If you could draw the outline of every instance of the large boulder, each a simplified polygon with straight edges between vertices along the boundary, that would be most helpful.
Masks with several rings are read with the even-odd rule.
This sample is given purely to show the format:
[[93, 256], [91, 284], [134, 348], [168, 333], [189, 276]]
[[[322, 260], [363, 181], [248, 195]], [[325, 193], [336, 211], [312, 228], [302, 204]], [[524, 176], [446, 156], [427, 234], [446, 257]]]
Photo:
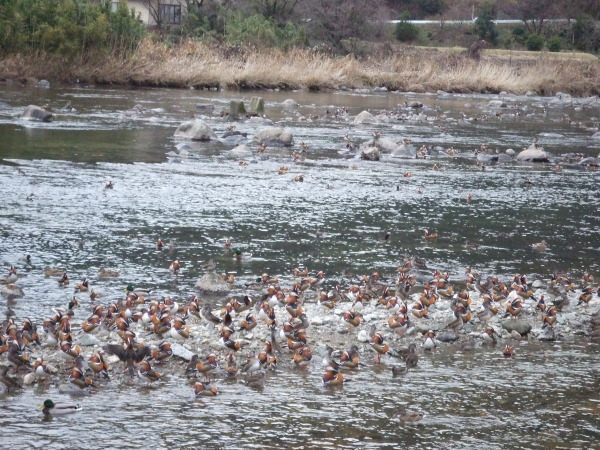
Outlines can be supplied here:
[[548, 154], [544, 151], [543, 147], [540, 146], [534, 143], [529, 147], [518, 154], [516, 158], [518, 161], [539, 162], [549, 162]]
[[370, 113], [367, 111], [362, 111], [362, 112], [358, 114], [355, 118], [353, 123], [356, 125], [365, 124], [372, 124], [377, 123], [377, 119]]
[[208, 124], [199, 119], [194, 119], [183, 123], [176, 129], [174, 136], [179, 138], [188, 139], [196, 141], [208, 141], [217, 137], [215, 133]]
[[28, 105], [20, 117], [24, 120], [47, 122], [51, 122], [53, 117], [52, 113], [38, 106], [32, 105]]
[[258, 131], [255, 136], [255, 139], [260, 142], [267, 145], [278, 146], [293, 146], [293, 136], [291, 132], [281, 127], [269, 127]]
[[522, 336], [526, 335], [531, 331], [532, 327], [527, 321], [518, 319], [516, 320], [511, 319], [505, 321], [501, 323], [502, 327], [510, 333], [514, 331], [518, 333]]

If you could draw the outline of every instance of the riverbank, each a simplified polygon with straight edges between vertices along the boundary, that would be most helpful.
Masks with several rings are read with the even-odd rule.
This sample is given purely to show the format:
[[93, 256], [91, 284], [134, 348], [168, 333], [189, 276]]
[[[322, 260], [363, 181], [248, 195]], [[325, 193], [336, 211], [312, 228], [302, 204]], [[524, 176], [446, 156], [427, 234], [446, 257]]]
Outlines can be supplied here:
[[271, 89], [294, 89], [327, 90], [384, 87], [390, 90], [421, 92], [434, 92], [438, 90], [465, 93], [482, 92], [497, 93], [504, 91], [520, 94], [530, 91], [539, 95], [552, 95], [558, 92], [564, 92], [576, 96], [600, 95], [600, 61], [591, 55], [564, 53], [515, 52], [492, 50], [483, 52], [479, 62], [465, 56], [460, 49], [442, 50], [435, 48], [402, 46], [394, 48], [384, 47], [373, 50], [369, 57], [359, 60], [351, 56], [337, 57], [309, 50], [294, 50], [286, 53], [279, 51], [250, 51], [232, 47], [216, 47], [190, 41], [174, 47], [145, 40], [134, 55], [124, 59], [107, 56], [83, 57], [70, 63], [58, 56], [40, 53], [6, 57], [0, 65], [0, 78], [7, 80], [45, 79], [53, 82], [70, 83], [77, 82], [131, 86], [188, 88]]

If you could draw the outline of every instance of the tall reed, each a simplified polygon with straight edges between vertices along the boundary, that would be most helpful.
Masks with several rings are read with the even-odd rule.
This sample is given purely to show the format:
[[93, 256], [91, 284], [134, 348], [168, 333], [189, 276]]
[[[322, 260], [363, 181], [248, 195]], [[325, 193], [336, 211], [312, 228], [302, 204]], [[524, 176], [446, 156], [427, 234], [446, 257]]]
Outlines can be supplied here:
[[380, 55], [374, 53], [360, 59], [350, 56], [338, 57], [303, 49], [287, 51], [227, 48], [200, 43], [190, 40], [173, 47], [146, 38], [134, 54], [124, 57], [104, 54], [68, 61], [61, 57], [40, 52], [8, 57], [0, 62], [0, 78], [20, 78], [33, 77], [70, 82], [77, 80], [98, 83], [129, 85], [184, 87], [257, 88], [312, 89], [365, 88], [383, 86], [393, 90], [428, 92], [439, 90], [458, 92], [496, 92], [505, 91], [521, 94], [529, 91], [550, 96], [559, 91], [579, 96], [600, 95], [600, 64], [596, 58], [576, 58], [571, 55], [539, 54], [532, 58], [531, 53], [516, 52], [509, 57], [497, 52], [484, 53], [480, 61], [475, 61], [455, 51], [440, 51], [415, 47], [403, 47]]

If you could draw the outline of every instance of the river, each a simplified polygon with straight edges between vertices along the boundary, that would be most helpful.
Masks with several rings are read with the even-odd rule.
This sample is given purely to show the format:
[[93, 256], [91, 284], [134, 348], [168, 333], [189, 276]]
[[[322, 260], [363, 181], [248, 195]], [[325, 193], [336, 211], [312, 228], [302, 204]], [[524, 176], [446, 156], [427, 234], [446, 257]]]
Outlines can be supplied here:
[[[327, 287], [349, 283], [341, 274], [361, 274], [378, 271], [390, 280], [403, 258], [417, 255], [427, 263], [426, 275], [439, 268], [459, 281], [467, 265], [509, 281], [516, 272], [532, 279], [548, 279], [553, 271], [568, 272], [577, 280], [585, 272], [600, 274], [599, 171], [589, 171], [560, 157], [568, 152], [597, 157], [600, 145], [592, 137], [600, 119], [598, 102], [575, 99], [558, 102], [543, 97], [367, 92], [250, 92], [142, 89], [78, 86], [45, 89], [2, 84], [0, 118], [0, 268], [17, 267], [25, 298], [0, 302], [0, 314], [40, 321], [72, 298], [72, 288], [57, 288], [55, 279], [44, 277], [44, 266], [67, 268], [73, 280], [87, 276], [106, 304], [120, 298], [127, 283], [153, 288], [155, 297], [170, 296], [183, 300], [191, 295], [203, 261], [215, 258], [218, 271], [236, 273], [235, 294], [247, 293], [245, 285], [264, 272], [280, 276], [282, 285], [291, 284], [293, 266], [325, 271]], [[316, 362], [305, 371], [282, 365], [260, 392], [236, 382], [218, 379], [220, 396], [197, 401], [184, 377], [175, 374], [158, 387], [147, 388], [128, 380], [77, 400], [84, 408], [79, 414], [45, 421], [37, 407], [46, 398], [63, 399], [55, 384], [34, 387], [0, 397], [3, 440], [13, 447], [224, 448], [585, 448], [597, 446], [600, 401], [597, 347], [583, 336], [566, 336], [552, 343], [521, 342], [515, 358], [503, 359], [500, 347], [478, 347], [472, 352], [463, 352], [455, 345], [444, 345], [431, 354], [422, 354], [418, 368], [399, 379], [392, 379], [388, 368], [394, 361], [373, 365], [368, 349], [364, 356], [366, 367], [347, 376], [352, 380], [342, 388], [328, 389], [321, 386], [322, 366]], [[229, 152], [234, 145], [223, 139], [183, 146], [172, 135], [179, 124], [197, 114], [196, 104], [215, 105], [206, 120], [220, 137], [231, 124], [219, 116], [231, 99], [248, 101], [253, 95], [265, 98], [267, 116], [293, 133], [296, 151], [305, 142], [304, 161], [292, 162], [290, 149], [271, 148], [241, 160]], [[357, 145], [372, 138], [374, 130], [393, 139], [409, 138], [415, 145], [454, 147], [459, 156], [422, 159], [396, 159], [385, 155], [379, 162], [365, 161], [345, 152], [345, 134]], [[481, 146], [519, 152], [536, 139], [551, 156], [548, 164], [515, 163], [477, 166], [473, 151]], [[406, 103], [421, 101], [426, 120], [398, 119], [363, 127], [351, 124], [361, 110], [414, 112]], [[27, 104], [47, 104], [56, 111], [51, 123], [25, 122], [18, 117]], [[395, 420], [394, 411], [401, 404], [426, 414], [421, 422], [409, 425]], [[236, 249], [253, 256], [240, 262], [223, 249], [228, 237]], [[235, 130], [252, 135], [263, 126], [237, 120]], [[174, 279], [167, 269], [175, 257], [182, 265], [182, 274]], [[120, 270], [117, 278], [98, 278], [100, 267]], [[84, 294], [76, 322], [88, 316], [89, 300]], [[435, 243], [421, 239], [425, 228], [440, 234]], [[546, 252], [536, 252], [531, 245], [544, 240], [549, 244]], [[157, 251], [154, 245], [159, 236], [172, 251]], [[285, 99], [295, 99], [299, 107], [286, 110]], [[499, 99], [507, 103], [503, 109], [489, 103]], [[290, 167], [285, 175], [277, 175], [282, 165]], [[296, 175], [304, 175], [304, 182], [293, 182]], [[469, 123], [458, 122], [464, 113]], [[390, 231], [390, 241], [380, 241]], [[75, 110], [62, 109], [69, 102]]]

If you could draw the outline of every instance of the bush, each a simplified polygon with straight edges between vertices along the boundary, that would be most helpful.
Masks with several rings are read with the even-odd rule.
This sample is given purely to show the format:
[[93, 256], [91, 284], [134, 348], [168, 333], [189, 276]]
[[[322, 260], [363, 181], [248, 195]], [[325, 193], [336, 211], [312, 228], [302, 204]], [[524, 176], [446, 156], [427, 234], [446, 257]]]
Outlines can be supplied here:
[[526, 42], [527, 48], [530, 51], [541, 51], [544, 45], [544, 40], [541, 36], [536, 34], [533, 34], [528, 37]]
[[600, 30], [595, 23], [589, 16], [576, 17], [576, 20], [572, 27], [575, 47], [579, 50], [586, 51], [598, 51], [600, 48]]
[[512, 34], [516, 42], [520, 43], [521, 44], [525, 44], [527, 37], [526, 31], [523, 27], [519, 26], [517, 26], [512, 29]]
[[554, 36], [548, 40], [546, 44], [549, 51], [552, 52], [560, 52], [562, 48], [561, 38]]
[[89, 0], [12, 0], [10, 1], [0, 1], [0, 47], [4, 53], [14, 53], [41, 50], [62, 55], [69, 58], [92, 55], [96, 52], [107, 52], [124, 53], [136, 48], [146, 32], [144, 25], [128, 8], [125, 0], [121, 0], [116, 11], [111, 13], [111, 2], [97, 2]]
[[225, 23], [225, 37], [228, 43], [236, 45], [252, 45], [258, 48], [267, 48], [274, 47], [287, 50], [293, 47], [304, 46], [307, 44], [307, 36], [304, 27], [297, 26], [289, 22], [282, 28], [273, 20], [258, 14], [248, 16], [241, 14], [232, 14]]
[[419, 30], [417, 26], [409, 22], [405, 21], [401, 21], [396, 24], [396, 27], [394, 33], [395, 38], [402, 42], [409, 42], [417, 40], [419, 36]]
[[483, 5], [482, 10], [479, 16], [475, 22], [475, 27], [480, 39], [486, 40], [492, 44], [492, 45], [496, 46], [498, 42], [498, 32], [495, 24], [493, 21], [495, 18], [495, 13], [493, 8], [491, 4], [486, 1]]

